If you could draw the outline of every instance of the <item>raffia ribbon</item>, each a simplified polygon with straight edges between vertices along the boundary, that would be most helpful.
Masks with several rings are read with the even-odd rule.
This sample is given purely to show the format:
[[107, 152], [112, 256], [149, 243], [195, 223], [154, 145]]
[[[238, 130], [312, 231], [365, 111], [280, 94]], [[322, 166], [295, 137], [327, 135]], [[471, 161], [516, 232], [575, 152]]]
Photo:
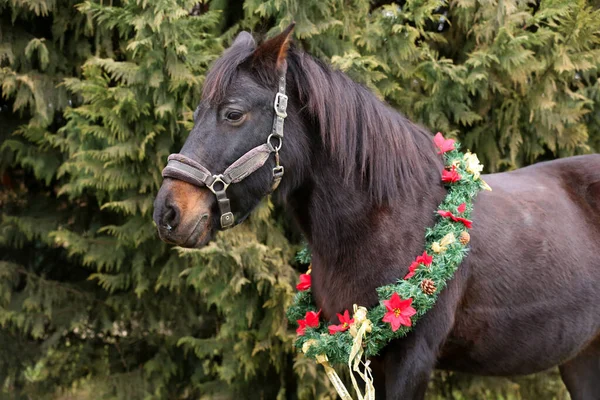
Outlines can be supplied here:
[[[375, 392], [371, 370], [369, 365], [371, 361], [363, 362], [362, 359], [364, 352], [362, 342], [367, 332], [371, 332], [372, 326], [371, 322], [367, 317], [367, 309], [364, 307], [358, 307], [355, 303], [354, 308], [354, 320], [353, 329], [349, 331], [354, 338], [348, 362], [352, 384], [359, 400], [375, 400]], [[365, 383], [365, 394], [363, 396], [355, 377], [354, 372], [358, 374]], [[361, 364], [364, 368], [362, 372], [360, 368]]]

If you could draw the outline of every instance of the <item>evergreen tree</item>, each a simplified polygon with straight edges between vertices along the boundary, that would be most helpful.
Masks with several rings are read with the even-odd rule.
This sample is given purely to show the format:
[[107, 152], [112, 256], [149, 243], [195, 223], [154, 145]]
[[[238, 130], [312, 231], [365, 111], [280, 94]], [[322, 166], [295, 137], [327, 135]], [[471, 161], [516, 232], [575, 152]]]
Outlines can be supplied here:
[[[288, 393], [315, 391], [314, 382], [291, 379], [294, 355], [284, 316], [296, 276], [290, 265], [294, 251], [270, 216], [272, 207], [266, 202], [250, 223], [219, 237], [215, 243], [199, 252], [174, 251], [157, 239], [151, 216], [153, 199], [162, 179], [160, 173], [168, 154], [179, 148], [191, 126], [192, 112], [199, 101], [201, 83], [208, 64], [224, 50], [218, 37], [219, 11], [208, 11], [192, 17], [188, 15], [196, 3], [165, 0], [151, 4], [128, 2], [118, 6], [105, 6], [89, 2], [69, 6], [77, 18], [90, 25], [85, 47], [87, 53], [69, 76], [48, 75], [74, 107], [65, 109], [62, 103], [60, 121], [50, 119], [41, 127], [35, 116], [21, 125], [2, 147], [16, 158], [16, 168], [4, 172], [14, 183], [2, 215], [2, 247], [15, 249], [3, 254], [0, 275], [3, 295], [0, 313], [3, 341], [13, 347], [33, 344], [37, 348], [18, 356], [3, 353], [2, 381], [9, 396], [55, 397], [55, 389], [75, 385], [93, 386], [94, 393], [112, 398], [211, 398], [221, 395], [237, 397], [250, 392], [265, 398], [289, 398]], [[11, 60], [3, 72], [4, 87], [19, 79], [19, 65]], [[21, 88], [2, 93], [15, 109], [21, 111]], [[297, 373], [316, 376], [316, 366], [298, 363]], [[38, 186], [23, 202], [14, 188], [17, 184], [28, 196], [31, 182]], [[41, 42], [61, 42], [52, 29]], [[37, 104], [33, 94], [30, 103], [44, 112], [46, 104]], [[99, 31], [106, 36], [100, 41], [94, 37]], [[37, 65], [27, 72], [37, 76]]]
[[[174, 249], [158, 240], [151, 217], [153, 199], [161, 181], [160, 173], [168, 154], [179, 150], [190, 128], [206, 70], [239, 30], [246, 29], [263, 36], [278, 32], [294, 19], [297, 46], [347, 72], [411, 118], [434, 130], [457, 136], [484, 160], [488, 171], [510, 169], [541, 160], [600, 150], [600, 43], [600, 13], [593, 2], [552, 0], [543, 2], [454, 0], [371, 1], [367, 0], [216, 0], [204, 2], [176, 0], [95, 2], [78, 0], [0, 0], [0, 252], [0, 398], [56, 398], [62, 391], [79, 390], [90, 398], [132, 399], [151, 398], [335, 398], [320, 368], [292, 350], [293, 333], [283, 315], [296, 285], [296, 270], [307, 267], [294, 263], [297, 237], [280, 211], [266, 200], [246, 224], [221, 234], [208, 247], [198, 250]], [[437, 373], [431, 384], [430, 399], [470, 399], [567, 398], [554, 370], [548, 374], [508, 380], [475, 378], [453, 373]]]

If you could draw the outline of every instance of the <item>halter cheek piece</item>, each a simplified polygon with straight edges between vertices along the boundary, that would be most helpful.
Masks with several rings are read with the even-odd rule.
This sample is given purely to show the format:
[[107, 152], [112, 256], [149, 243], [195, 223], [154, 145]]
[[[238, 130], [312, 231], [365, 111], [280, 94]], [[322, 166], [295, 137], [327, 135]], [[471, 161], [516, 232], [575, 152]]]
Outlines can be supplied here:
[[283, 130], [286, 113], [288, 98], [285, 93], [286, 85], [285, 71], [280, 78], [278, 92], [275, 97], [274, 106], [275, 115], [272, 130], [265, 143], [250, 150], [235, 161], [220, 174], [213, 174], [201, 164], [181, 154], [170, 154], [167, 165], [162, 172], [162, 176], [181, 180], [199, 187], [206, 187], [215, 194], [221, 215], [220, 222], [223, 229], [231, 228], [234, 224], [234, 218], [226, 192], [229, 185], [240, 182], [265, 164], [271, 153], [275, 153], [275, 166], [273, 170], [271, 191], [275, 190], [279, 185], [284, 173], [284, 167], [280, 165], [279, 156], [284, 134]]

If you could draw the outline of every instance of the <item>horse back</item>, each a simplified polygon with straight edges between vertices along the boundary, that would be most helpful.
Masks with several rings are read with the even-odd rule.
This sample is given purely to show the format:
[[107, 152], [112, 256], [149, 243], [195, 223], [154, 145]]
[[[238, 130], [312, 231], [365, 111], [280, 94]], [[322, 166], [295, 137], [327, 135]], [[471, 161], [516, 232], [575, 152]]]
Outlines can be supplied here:
[[600, 293], [595, 285], [600, 279], [600, 257], [596, 254], [600, 241], [600, 155], [594, 154], [541, 163], [514, 171], [482, 176], [494, 191], [479, 194], [474, 205], [471, 251], [457, 274], [462, 293], [455, 318], [455, 323], [440, 360], [440, 367], [493, 375], [536, 372], [559, 364], [575, 356], [588, 343], [600, 334]]
[[543, 174], [552, 177], [556, 177], [568, 195], [570, 199], [591, 216], [600, 216], [600, 154], [592, 154], [590, 155], [577, 156], [536, 164], [530, 167], [524, 168], [520, 171], [527, 172], [530, 170], [535, 173]]

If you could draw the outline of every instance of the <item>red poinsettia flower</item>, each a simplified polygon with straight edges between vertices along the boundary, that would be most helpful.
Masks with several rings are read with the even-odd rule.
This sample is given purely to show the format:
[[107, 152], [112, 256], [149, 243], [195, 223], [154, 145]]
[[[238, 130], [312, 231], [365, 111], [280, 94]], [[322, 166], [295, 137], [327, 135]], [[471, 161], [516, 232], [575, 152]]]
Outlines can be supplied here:
[[409, 279], [414, 276], [415, 273], [417, 268], [418, 268], [419, 264], [418, 262], [414, 261], [414, 263], [413, 261], [409, 267], [409, 271], [408, 273], [404, 278], [405, 280]]
[[296, 289], [300, 291], [304, 291], [310, 289], [311, 285], [311, 275], [307, 274], [301, 274], [300, 277], [300, 282], [296, 285]]
[[298, 325], [299, 325], [296, 331], [298, 336], [303, 336], [305, 333], [305, 328], [310, 327], [315, 328], [319, 326], [319, 321], [321, 310], [317, 312], [311, 311], [306, 312], [304, 320], [297, 320]]
[[453, 166], [451, 170], [445, 170], [445, 168], [442, 172], [442, 182], [447, 183], [451, 183], [458, 182], [461, 178], [460, 174], [457, 172], [455, 167]]
[[462, 204], [458, 206], [457, 211], [459, 213], [464, 213], [466, 209], [466, 203], [462, 203]]
[[443, 210], [438, 210], [438, 214], [443, 217], [448, 218], [449, 218], [455, 222], [460, 222], [464, 224], [466, 228], [472, 228], [472, 221], [469, 220], [461, 217], [458, 217], [454, 216], [452, 212]]
[[413, 299], [411, 298], [404, 300], [401, 299], [397, 293], [394, 293], [389, 300], [382, 301], [387, 310], [387, 311], [382, 320], [391, 324], [392, 331], [397, 331], [401, 325], [410, 327], [412, 324], [411, 317], [416, 314], [416, 310], [411, 307]]
[[328, 326], [329, 332], [332, 335], [338, 332], [342, 332], [347, 330], [354, 321], [353, 319], [350, 319], [349, 312], [348, 310], [345, 310], [343, 315], [338, 313], [337, 314], [338, 319], [340, 323], [339, 325], [332, 325]]
[[415, 261], [418, 263], [421, 263], [427, 266], [431, 265], [431, 264], [433, 260], [433, 256], [429, 256], [425, 250], [422, 255], [418, 256]]
[[431, 264], [433, 260], [433, 256], [429, 256], [425, 250], [422, 255], [416, 257], [415, 261], [410, 264], [408, 273], [404, 278], [405, 280], [410, 278], [413, 277], [419, 265], [423, 264], [427, 266], [431, 265]]
[[452, 139], [445, 139], [441, 133], [442, 132], [438, 132], [434, 137], [434, 141], [435, 145], [439, 148], [438, 154], [442, 154], [448, 151], [454, 150], [455, 146], [454, 147], [455, 141]]

